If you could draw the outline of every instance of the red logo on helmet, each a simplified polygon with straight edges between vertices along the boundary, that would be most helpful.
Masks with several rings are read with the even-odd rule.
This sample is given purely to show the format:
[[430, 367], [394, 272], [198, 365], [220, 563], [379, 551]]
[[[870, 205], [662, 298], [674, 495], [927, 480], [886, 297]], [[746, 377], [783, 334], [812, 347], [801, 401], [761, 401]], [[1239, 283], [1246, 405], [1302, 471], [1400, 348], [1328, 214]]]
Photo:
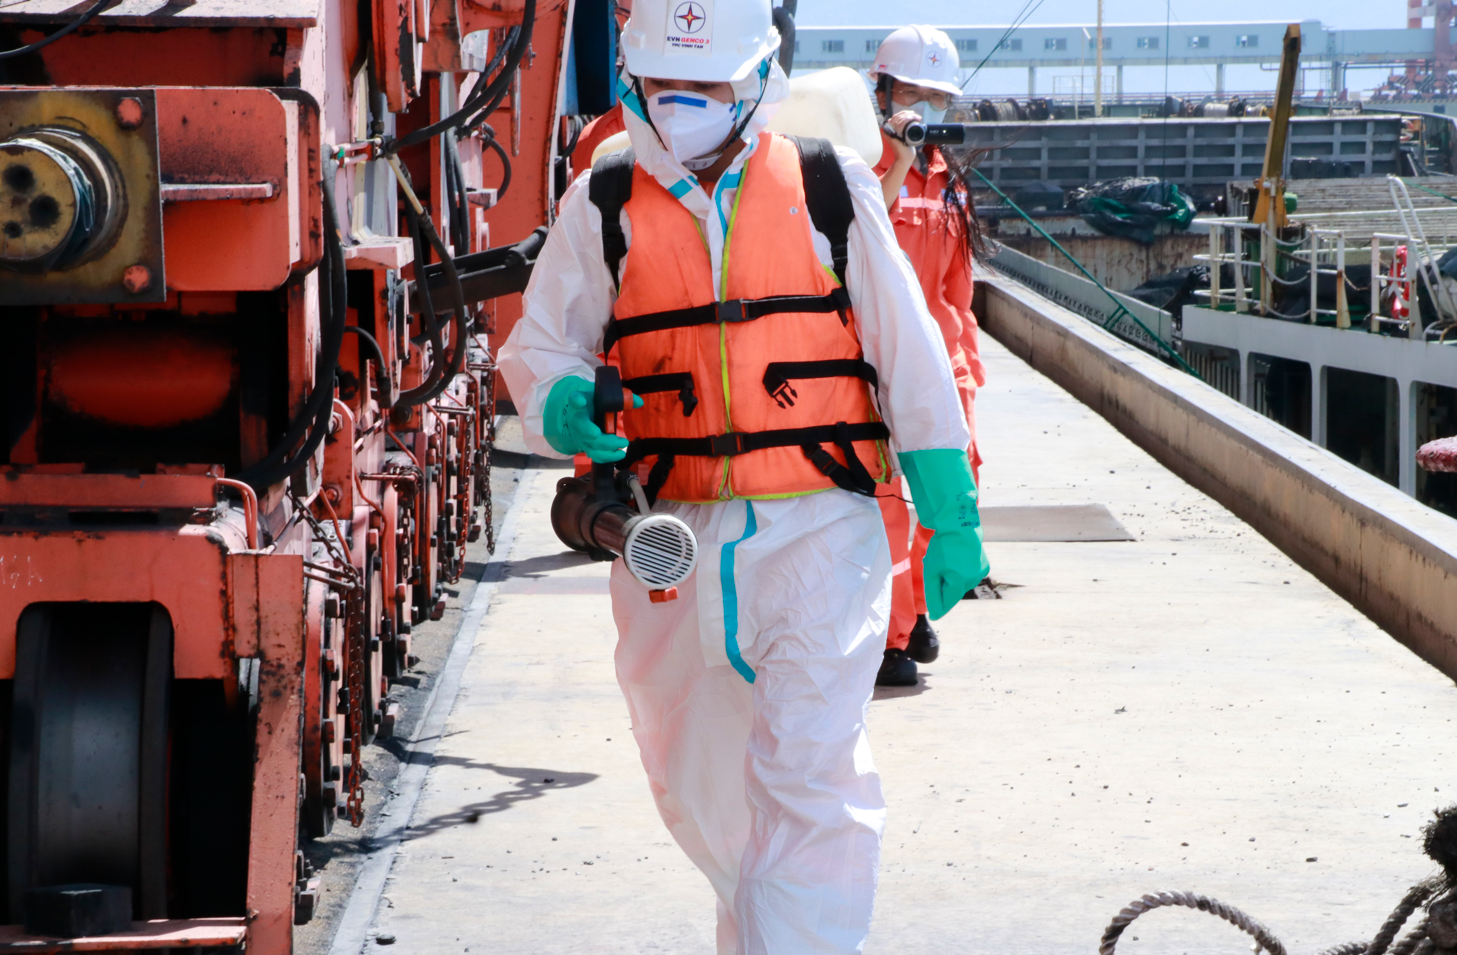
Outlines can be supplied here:
[[939, 56], [933, 52], [928, 54], [928, 58], [930, 63], [933, 67], [939, 65]]
[[684, 33], [695, 33], [702, 29], [706, 16], [703, 9], [698, 3], [689, 0], [678, 6], [674, 13], [674, 18]]

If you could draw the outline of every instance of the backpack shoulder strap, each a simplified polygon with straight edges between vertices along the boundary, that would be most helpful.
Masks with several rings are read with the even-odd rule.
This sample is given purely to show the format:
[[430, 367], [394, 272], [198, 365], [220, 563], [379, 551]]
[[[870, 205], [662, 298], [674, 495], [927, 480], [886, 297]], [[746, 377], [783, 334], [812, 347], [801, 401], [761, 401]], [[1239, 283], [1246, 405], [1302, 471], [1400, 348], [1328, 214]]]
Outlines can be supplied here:
[[807, 205], [813, 224], [830, 241], [834, 272], [843, 287], [848, 257], [848, 229], [854, 218], [853, 204], [846, 180], [833, 144], [827, 139], [790, 136], [799, 152]]
[[603, 156], [593, 167], [588, 187], [590, 201], [599, 208], [602, 218], [602, 235], [604, 259], [612, 276], [614, 285], [620, 287], [619, 266], [628, 251], [620, 217], [621, 209], [631, 197], [635, 155], [631, 147]]

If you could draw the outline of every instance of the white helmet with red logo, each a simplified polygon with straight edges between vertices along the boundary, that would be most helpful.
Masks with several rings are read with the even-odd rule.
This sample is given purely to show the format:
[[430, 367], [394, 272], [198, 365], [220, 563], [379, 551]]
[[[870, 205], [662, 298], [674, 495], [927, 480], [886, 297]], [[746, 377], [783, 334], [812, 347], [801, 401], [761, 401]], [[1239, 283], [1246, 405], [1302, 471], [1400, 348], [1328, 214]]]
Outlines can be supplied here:
[[733, 82], [745, 79], [779, 48], [780, 36], [772, 24], [771, 0], [635, 0], [630, 17], [624, 27], [621, 39], [627, 70], [635, 77], [712, 82]]
[[961, 85], [955, 81], [960, 67], [959, 59], [954, 42], [942, 31], [929, 26], [911, 25], [896, 30], [881, 43], [875, 55], [875, 65], [868, 75], [874, 80], [885, 74], [905, 82], [942, 91], [954, 95], [961, 93]]

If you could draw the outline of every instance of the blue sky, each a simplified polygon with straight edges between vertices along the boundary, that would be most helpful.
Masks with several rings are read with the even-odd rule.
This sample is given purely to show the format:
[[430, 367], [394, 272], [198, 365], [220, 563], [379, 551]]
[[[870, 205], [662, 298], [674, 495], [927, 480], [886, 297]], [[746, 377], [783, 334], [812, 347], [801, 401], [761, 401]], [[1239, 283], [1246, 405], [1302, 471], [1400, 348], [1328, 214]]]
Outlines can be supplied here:
[[[1224, 0], [1214, 5], [1205, 0], [1104, 0], [1104, 20], [1109, 23], [1162, 23], [1167, 15], [1175, 22], [1270, 20], [1319, 20], [1328, 27], [1349, 29], [1405, 27], [1404, 0], [1378, 0], [1359, 3], [1349, 0]], [[887, 25], [918, 22], [942, 25], [1005, 25], [1026, 0], [994, 4], [968, 3], [963, 0], [904, 0], [893, 4], [880, 0], [799, 0], [797, 19], [800, 24], [832, 26]], [[1027, 22], [1031, 24], [1093, 23], [1096, 18], [1096, 0], [1042, 0]], [[978, 94], [1026, 96], [1025, 70], [986, 70], [973, 79]], [[1169, 70], [1168, 89], [1172, 92], [1213, 91], [1213, 67], [1174, 67]], [[1274, 73], [1247, 66], [1227, 67], [1226, 88], [1232, 92], [1274, 89]], [[1127, 92], [1161, 92], [1166, 88], [1163, 68], [1129, 66], [1124, 73]], [[1350, 89], [1370, 89], [1384, 80], [1385, 71], [1351, 71], [1347, 79]], [[1075, 70], [1039, 70], [1039, 94], [1052, 94], [1055, 74], [1076, 75]], [[1313, 90], [1321, 81], [1320, 73], [1312, 69], [1306, 78], [1306, 87]], [[1086, 81], [1091, 90], [1091, 76]]]

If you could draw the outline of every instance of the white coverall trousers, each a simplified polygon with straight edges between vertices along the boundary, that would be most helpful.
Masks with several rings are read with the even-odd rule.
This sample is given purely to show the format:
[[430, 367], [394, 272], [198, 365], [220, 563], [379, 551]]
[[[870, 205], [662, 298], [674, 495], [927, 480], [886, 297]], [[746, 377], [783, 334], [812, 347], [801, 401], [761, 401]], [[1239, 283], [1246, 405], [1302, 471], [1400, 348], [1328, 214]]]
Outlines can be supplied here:
[[672, 836], [711, 882], [718, 896], [717, 950], [722, 955], [789, 955], [861, 952], [867, 935], [878, 877], [885, 805], [868, 746], [865, 718], [882, 654], [890, 607], [890, 556], [883, 521], [875, 500], [832, 490], [796, 498], [696, 505], [662, 502], [654, 510], [674, 514], [692, 526], [700, 544], [700, 564], [675, 601], [655, 604], [618, 561], [612, 569], [611, 592], [619, 636], [615, 664], [654, 799]]

